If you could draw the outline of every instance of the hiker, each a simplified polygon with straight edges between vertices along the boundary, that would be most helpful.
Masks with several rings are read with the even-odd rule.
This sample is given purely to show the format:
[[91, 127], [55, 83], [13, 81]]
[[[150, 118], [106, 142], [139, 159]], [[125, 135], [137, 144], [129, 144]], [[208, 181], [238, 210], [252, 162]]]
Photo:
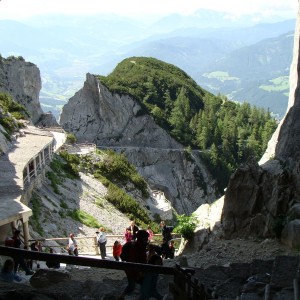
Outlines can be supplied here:
[[131, 230], [128, 228], [126, 228], [126, 231], [124, 235], [125, 239], [125, 243], [129, 242], [133, 240], [133, 236]]
[[[36, 241], [31, 244], [30, 247], [31, 251], [35, 251], [40, 252], [42, 248], [41, 245], [41, 243], [40, 242], [36, 240]], [[36, 262], [37, 268], [38, 269], [40, 268], [40, 264], [39, 264], [38, 260], [34, 261]], [[33, 260], [31, 263], [31, 267], [33, 262]], [[32, 267], [31, 268], [32, 270]]]
[[164, 238], [163, 237], [163, 242], [160, 247], [160, 254], [162, 258], [166, 258], [168, 256], [169, 248], [169, 242]]
[[[60, 262], [46, 261], [46, 265], [48, 268], [59, 269], [60, 267]], [[53, 249], [54, 248], [50, 248], [50, 253], [53, 254], [55, 253]]]
[[[127, 243], [123, 245], [121, 256], [122, 261], [138, 263], [147, 263], [146, 250], [148, 239], [149, 233], [145, 230], [139, 230], [136, 235], [136, 241], [132, 241]], [[125, 270], [127, 278], [128, 283], [125, 289], [118, 299], [124, 299], [125, 295], [129, 295], [135, 290], [135, 284], [140, 282], [142, 275], [139, 271], [132, 269]]]
[[134, 240], [136, 240], [136, 235], [139, 230], [139, 229], [137, 225], [135, 225], [135, 221], [133, 220], [131, 220], [130, 226], [126, 228], [129, 229], [131, 232], [133, 241]]
[[69, 242], [67, 247], [68, 253], [69, 255], [78, 256], [78, 246], [77, 242], [74, 237], [74, 234], [72, 233], [70, 233], [69, 238]]
[[102, 259], [106, 259], [104, 258], [108, 255], [106, 255], [106, 247], [107, 239], [105, 229], [104, 227], [100, 227], [99, 229], [100, 230], [96, 232], [97, 235], [97, 239], [98, 245], [100, 249], [100, 254]]
[[148, 225], [147, 230], [147, 231], [149, 235], [148, 241], [151, 242], [153, 238], [154, 234], [152, 230], [150, 225]]
[[164, 258], [166, 259], [170, 258], [168, 259], [173, 259], [175, 255], [174, 239], [173, 241], [172, 239], [169, 243], [169, 246]]
[[22, 280], [22, 279], [14, 270], [14, 261], [11, 259], [7, 259], [4, 263], [3, 268], [2, 266], [0, 277], [1, 275], [1, 281], [9, 283], [14, 281], [21, 282]]
[[116, 261], [120, 261], [120, 256], [122, 252], [122, 247], [121, 243], [117, 240], [114, 242], [113, 249], [113, 257], [114, 257]]
[[153, 255], [158, 254], [156, 250], [157, 248], [157, 246], [153, 244], [148, 244], [147, 246], [147, 250], [146, 254], [147, 258], [147, 263]]
[[160, 225], [162, 231], [162, 235], [164, 239], [165, 239], [169, 242], [172, 238], [171, 231], [172, 233], [173, 227], [171, 226], [167, 226], [163, 220], [162, 222], [161, 220]]
[[[24, 270], [26, 275], [32, 275], [35, 273], [29, 269], [24, 259], [21, 255], [20, 255], [13, 257], [14, 261], [14, 272], [16, 273], [18, 269], [19, 266], [21, 266], [23, 270]], [[15, 230], [12, 238], [11, 239], [13, 240], [12, 245], [12, 247], [21, 249], [20, 248], [22, 243], [20, 237], [20, 232], [19, 230]]]
[[[146, 300], [154, 298], [159, 300], [163, 300], [163, 296], [158, 293], [157, 288], [158, 273], [149, 272], [145, 272], [142, 284], [141, 285], [141, 294], [139, 298], [139, 300]], [[148, 259], [148, 264], [159, 265], [161, 266], [163, 263], [162, 259], [158, 254], [154, 254]]]

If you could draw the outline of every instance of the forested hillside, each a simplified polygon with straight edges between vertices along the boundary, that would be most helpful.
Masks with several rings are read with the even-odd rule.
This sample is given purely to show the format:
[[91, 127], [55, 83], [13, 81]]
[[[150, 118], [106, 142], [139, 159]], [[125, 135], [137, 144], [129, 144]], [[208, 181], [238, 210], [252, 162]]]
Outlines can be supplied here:
[[224, 96], [216, 96], [206, 91], [197, 85], [195, 81], [184, 72], [176, 67], [153, 58], [137, 57], [130, 57], [119, 63], [112, 73], [107, 76], [98, 76], [102, 83], [108, 87], [110, 91], [130, 95], [140, 102], [144, 109], [144, 113], [150, 113], [158, 124], [169, 131], [174, 138], [183, 144], [189, 149], [198, 149], [203, 151], [203, 156], [211, 168], [212, 173], [217, 177], [220, 184], [220, 188], [224, 188], [232, 171], [241, 163], [252, 157], [258, 160], [266, 148], [267, 143], [275, 129], [277, 124], [268, 111], [256, 107], [252, 107], [246, 103], [241, 104], [230, 101]]

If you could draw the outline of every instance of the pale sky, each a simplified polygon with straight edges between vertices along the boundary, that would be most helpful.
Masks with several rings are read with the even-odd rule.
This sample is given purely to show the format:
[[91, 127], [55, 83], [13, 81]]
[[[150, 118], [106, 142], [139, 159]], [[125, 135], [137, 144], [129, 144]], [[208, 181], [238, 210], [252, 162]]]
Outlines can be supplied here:
[[145, 15], [149, 14], [154, 15], [163, 15], [173, 13], [189, 14], [201, 8], [210, 9], [233, 13], [237, 15], [259, 12], [266, 14], [276, 13], [287, 18], [296, 18], [298, 7], [298, 0], [147, 0], [149, 1], [141, 0], [48, 0], [0, 0], [0, 19], [8, 19], [21, 20], [28, 17], [48, 13], [61, 13], [74, 15], [78, 14], [83, 15], [110, 13], [132, 17]]

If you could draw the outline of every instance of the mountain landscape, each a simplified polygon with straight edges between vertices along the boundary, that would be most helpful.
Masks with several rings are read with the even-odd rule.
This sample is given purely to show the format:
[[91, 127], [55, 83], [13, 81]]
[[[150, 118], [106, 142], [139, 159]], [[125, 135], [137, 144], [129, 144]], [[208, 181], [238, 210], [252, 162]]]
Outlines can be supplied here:
[[[52, 110], [54, 97], [61, 108], [59, 124], [68, 141], [38, 173], [29, 188], [21, 187], [23, 200], [33, 213], [29, 220], [30, 236], [35, 239], [66, 235], [72, 230], [79, 237], [90, 235], [100, 226], [106, 227], [109, 232], [119, 233], [128, 221], [134, 218], [142, 229], [149, 224], [157, 231], [159, 221], [164, 219], [178, 229], [179, 225], [191, 226], [189, 239], [183, 233], [176, 259], [164, 261], [164, 265], [174, 267], [175, 263], [195, 267], [195, 275], [205, 285], [208, 298], [233, 299], [242, 296], [263, 300], [268, 292], [276, 299], [293, 299], [297, 292], [299, 259], [292, 250], [299, 248], [300, 205], [299, 174], [300, 127], [299, 114], [299, 18], [295, 29], [275, 33], [276, 23], [266, 25], [273, 33], [261, 39], [259, 34], [247, 43], [234, 38], [222, 40], [207, 38], [189, 40], [170, 35], [161, 43], [149, 36], [148, 44], [164, 50], [167, 57], [169, 41], [177, 64], [154, 57], [132, 55], [122, 59], [106, 74], [97, 71], [95, 48], [89, 48], [88, 40], [72, 39], [73, 29], [66, 33], [61, 26], [59, 35], [52, 37], [71, 48], [65, 53], [41, 32], [53, 23], [45, 18], [43, 27], [32, 31], [32, 37], [39, 36], [44, 48], [33, 40], [31, 45], [26, 42], [26, 29], [41, 22], [33, 19], [23, 33], [23, 39], [18, 40], [20, 52], [6, 58], [0, 57], [0, 142], [1, 162], [26, 136], [23, 131], [25, 127], [57, 128], [58, 124], [51, 114], [44, 113], [45, 106], [39, 102], [39, 93], [45, 81], [42, 68], [51, 64], [52, 69], [48, 74], [48, 108]], [[91, 267], [88, 271], [74, 270], [72, 280], [39, 290], [24, 288], [23, 294], [68, 299], [68, 292], [73, 298], [116, 299], [120, 288], [126, 285], [124, 277], [120, 278], [120, 273], [103, 273]], [[179, 61], [190, 64], [186, 50], [177, 55], [180, 46], [189, 44], [190, 54], [200, 40], [202, 54], [211, 53], [208, 63], [196, 79], [183, 68], [178, 67]], [[266, 109], [230, 100], [231, 96], [248, 89], [252, 93], [266, 91], [273, 100], [265, 101]], [[231, 25], [218, 14], [200, 13], [193, 18], [177, 18], [178, 26], [184, 24], [190, 29], [201, 17], [209, 24]], [[272, 116], [284, 114], [268, 106], [274, 102], [277, 94], [286, 97], [289, 89], [288, 111], [279, 124]], [[0, 297], [20, 295], [23, 287], [5, 286], [0, 284]], [[136, 42], [132, 37], [119, 34], [123, 39], [123, 47], [111, 36], [107, 36], [119, 51]], [[25, 52], [31, 47], [35, 49], [43, 67], [28, 60], [22, 52], [22, 46]], [[97, 36], [92, 25], [86, 37], [92, 36], [100, 41], [101, 29], [107, 34], [113, 28], [104, 20]], [[94, 144], [93, 150], [87, 154], [72, 153], [77, 143]], [[227, 90], [227, 96], [215, 91], [222, 80], [235, 88]], [[168, 31], [168, 18], [155, 23], [151, 35], [162, 26]], [[107, 44], [102, 40], [102, 55], [106, 56], [107, 69], [114, 58], [106, 53]], [[167, 283], [172, 279], [161, 276], [158, 287], [168, 293]], [[89, 65], [95, 72], [86, 74], [85, 80], [79, 79], [84, 65]], [[131, 23], [131, 32], [145, 37], [146, 31]], [[83, 46], [86, 51], [85, 61], [77, 59], [78, 46]], [[166, 206], [160, 207], [157, 195], [163, 196]], [[1, 236], [10, 229], [7, 225], [0, 227]], [[206, 80], [210, 89], [205, 88], [197, 81]], [[66, 18], [67, 28], [75, 20]], [[20, 174], [14, 174], [11, 182], [25, 174]], [[287, 55], [288, 49], [294, 45], [294, 51]], [[64, 57], [65, 64], [60, 64], [59, 56]], [[219, 49], [214, 55], [208, 49]], [[52, 246], [65, 247], [60, 242]], [[285, 81], [290, 73], [288, 87]], [[105, 286], [100, 292], [99, 283]], [[127, 299], [137, 299], [135, 294]], [[181, 224], [181, 217], [187, 217]], [[290, 69], [289, 59], [293, 59]]]
[[[235, 20], [228, 15], [212, 11], [201, 10], [192, 16], [171, 15], [160, 20], [135, 20], [111, 15], [97, 16], [88, 18], [54, 15], [33, 18], [20, 22], [5, 20], [0, 21], [1, 54], [5, 57], [12, 55], [21, 56], [39, 66], [42, 78], [42, 88], [40, 98], [44, 111], [52, 111], [58, 119], [62, 107], [67, 101], [81, 86], [87, 73], [106, 75], [110, 73], [120, 61], [127, 57], [138, 56], [152, 57], [175, 65], [187, 72], [200, 86], [213, 93], [226, 95], [230, 99], [247, 102], [268, 109], [279, 119], [285, 114], [288, 90], [287, 80], [291, 58], [295, 20], [269, 19], [251, 15]], [[256, 78], [257, 70], [271, 70], [266, 73], [261, 72], [262, 77]]]

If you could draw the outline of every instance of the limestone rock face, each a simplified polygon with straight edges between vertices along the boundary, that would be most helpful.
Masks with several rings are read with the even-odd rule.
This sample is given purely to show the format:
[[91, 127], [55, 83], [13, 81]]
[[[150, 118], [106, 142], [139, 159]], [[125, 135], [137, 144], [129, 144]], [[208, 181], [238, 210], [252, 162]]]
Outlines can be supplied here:
[[260, 166], [254, 163], [247, 164], [239, 168], [232, 176], [226, 191], [222, 216], [222, 223], [225, 237], [229, 238], [234, 237], [245, 237], [254, 236], [266, 237], [279, 235], [282, 228], [280, 228], [287, 219], [287, 216], [292, 214], [293, 208], [292, 203], [300, 203], [300, 191], [297, 182], [300, 178], [299, 163], [295, 164], [287, 161], [285, 165], [281, 165], [277, 159], [269, 162], [268, 166]]
[[222, 216], [222, 223], [226, 237], [229, 238], [235, 236], [277, 236], [282, 238], [282, 242], [291, 247], [300, 247], [300, 241], [295, 230], [299, 225], [300, 216], [299, 212], [300, 200], [300, 190], [299, 186], [300, 174], [300, 163], [299, 159], [300, 141], [300, 120], [299, 116], [300, 112], [299, 77], [299, 52], [300, 16], [298, 12], [294, 44], [294, 54], [290, 74], [290, 93], [287, 113], [274, 134], [268, 145], [268, 149], [260, 162], [260, 166], [253, 162], [241, 167], [233, 174], [226, 191]]
[[144, 148], [126, 148], [124, 153], [130, 162], [135, 165], [140, 174], [145, 178], [152, 189], [157, 189], [163, 191], [167, 199], [171, 201], [173, 208], [180, 214], [191, 214], [200, 205], [206, 203], [212, 203], [217, 197], [215, 180], [212, 177], [201, 160], [199, 152], [193, 151], [191, 155], [180, 149], [155, 149], [146, 147]]
[[210, 202], [216, 199], [217, 195], [215, 183], [201, 161], [199, 153], [187, 154], [182, 145], [177, 142], [164, 130], [155, 123], [152, 117], [144, 112], [139, 104], [129, 96], [113, 94], [99, 82], [95, 76], [88, 74], [82, 89], [75, 94], [63, 108], [60, 119], [60, 123], [67, 132], [72, 132], [80, 142], [94, 142], [99, 147], [112, 147], [118, 151], [123, 151], [131, 163], [134, 164], [148, 182], [152, 189], [158, 189], [162, 191], [178, 212], [188, 214], [195, 210], [200, 204]]
[[41, 83], [40, 72], [36, 65], [26, 61], [21, 58], [13, 58], [5, 59], [1, 58], [0, 61], [0, 92], [5, 92], [10, 94], [16, 101], [24, 106], [30, 113], [32, 122], [36, 123], [42, 114], [43, 112], [40, 105], [39, 98], [39, 93], [41, 89]]
[[79, 141], [87, 141], [96, 143], [98, 146], [147, 147], [160, 148], [184, 148], [167, 134], [163, 129], [156, 125], [152, 118], [143, 112], [139, 104], [128, 96], [124, 95], [113, 94], [97, 80], [95, 76], [88, 74], [83, 88], [76, 93], [63, 108], [60, 119], [60, 123], [66, 131], [74, 133]]

